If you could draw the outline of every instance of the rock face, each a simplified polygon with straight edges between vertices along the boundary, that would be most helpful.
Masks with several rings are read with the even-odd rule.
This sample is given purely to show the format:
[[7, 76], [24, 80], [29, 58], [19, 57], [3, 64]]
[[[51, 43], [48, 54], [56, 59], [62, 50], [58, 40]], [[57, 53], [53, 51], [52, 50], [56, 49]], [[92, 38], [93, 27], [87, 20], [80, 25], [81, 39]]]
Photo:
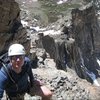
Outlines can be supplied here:
[[3, 0], [1, 0], [0, 3], [0, 15], [1, 13], [0, 18], [0, 33], [3, 33], [8, 32], [8, 33], [13, 31], [12, 27], [13, 29], [14, 26], [12, 25], [17, 24], [17, 22], [20, 22], [20, 16], [19, 18], [20, 10], [18, 4], [13, 0], [8, 0], [10, 1], [6, 0], [1, 1]]
[[27, 35], [25, 30], [21, 28], [23, 27], [22, 26], [20, 20], [20, 10], [19, 6], [17, 2], [14, 1], [16, 0], [1, 0], [0, 3], [0, 54], [5, 53], [7, 51], [8, 47], [11, 43], [16, 41], [24, 44], [27, 48], [27, 49], [29, 48], [29, 44], [27, 44]]
[[67, 67], [69, 67], [73, 69], [77, 72], [78, 76], [82, 78], [86, 78], [89, 81], [94, 81], [94, 76], [95, 78], [99, 76], [98, 69], [99, 71], [99, 65], [97, 61], [97, 58], [99, 61], [100, 45], [100, 38], [99, 40], [100, 34], [100, 29], [95, 12], [95, 10], [93, 6], [91, 5], [87, 5], [85, 9], [76, 9], [72, 10], [72, 19], [71, 26], [69, 27], [64, 26], [63, 32], [65, 33], [61, 35], [51, 36], [44, 36], [41, 38], [42, 46], [50, 55], [51, 59], [52, 57], [56, 63], [57, 68], [60, 69], [67, 70]]
[[[51, 58], [54, 59], [54, 60], [56, 63], [57, 68], [60, 69], [66, 70], [66, 63], [65, 59], [67, 59], [65, 57], [66, 53], [66, 49], [65, 44], [66, 40], [66, 36], [64, 35], [60, 36], [60, 35], [54, 38], [53, 36], [44, 36], [42, 39], [43, 47], [45, 48], [46, 52], [48, 52], [49, 53]], [[61, 39], [62, 38], [64, 39]], [[46, 41], [48, 42], [45, 42]]]
[[[93, 6], [90, 6], [88, 7], [84, 10], [82, 10], [76, 9], [72, 11], [72, 30], [73, 36], [75, 39], [75, 44], [73, 46], [73, 55], [74, 59], [73, 59], [74, 61], [73, 62], [76, 67], [76, 71], [78, 72], [79, 76], [83, 77], [82, 76], [82, 72], [83, 73], [82, 67], [86, 67], [87, 71], [90, 70], [88, 71], [95, 73], [98, 77], [98, 73], [97, 71], [99, 67], [96, 60], [97, 60], [98, 56], [100, 52], [100, 38], [99, 40], [100, 34], [100, 29], [95, 12], [95, 10]], [[82, 70], [79, 70], [80, 69]]]

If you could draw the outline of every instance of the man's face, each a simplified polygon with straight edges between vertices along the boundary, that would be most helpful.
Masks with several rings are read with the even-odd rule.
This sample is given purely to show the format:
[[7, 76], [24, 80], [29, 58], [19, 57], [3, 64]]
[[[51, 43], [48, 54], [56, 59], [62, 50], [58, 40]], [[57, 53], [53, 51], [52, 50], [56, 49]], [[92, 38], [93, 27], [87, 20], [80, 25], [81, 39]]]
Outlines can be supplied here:
[[12, 65], [12, 69], [17, 73], [21, 72], [22, 67], [24, 63], [24, 60], [25, 56], [21, 55], [14, 55], [16, 56], [11, 56], [10, 59], [10, 61]]

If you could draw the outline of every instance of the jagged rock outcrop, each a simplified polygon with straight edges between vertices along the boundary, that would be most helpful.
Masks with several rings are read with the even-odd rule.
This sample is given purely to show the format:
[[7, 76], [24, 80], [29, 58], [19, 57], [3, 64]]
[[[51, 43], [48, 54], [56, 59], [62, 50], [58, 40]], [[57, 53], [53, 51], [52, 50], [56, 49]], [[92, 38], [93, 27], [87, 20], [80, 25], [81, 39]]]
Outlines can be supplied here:
[[6, 0], [1, 1], [3, 0], [1, 0], [0, 3], [0, 15], [1, 13], [0, 18], [0, 33], [8, 32], [8, 33], [13, 31], [15, 30], [11, 28], [15, 27], [13, 25], [18, 23], [19, 21], [20, 23], [20, 16], [19, 18], [20, 13], [20, 9], [18, 5], [15, 1], [16, 0], [8, 0], [10, 1]]
[[[56, 66], [59, 70], [60, 69], [66, 70], [66, 56], [65, 58], [66, 52], [66, 46], [65, 48], [66, 36], [64, 35], [58, 35], [58, 36], [54, 38], [53, 36], [47, 36], [49, 35], [43, 37], [41, 43], [42, 41], [43, 47], [44, 49], [45, 47], [46, 52], [48, 52], [49, 53], [51, 58], [54, 59], [55, 63], [56, 61]], [[62, 38], [64, 39], [61, 39]]]
[[89, 5], [86, 9], [82, 10], [76, 9], [72, 10], [72, 30], [73, 36], [75, 39], [75, 44], [73, 46], [73, 62], [75, 66], [75, 68], [77, 72], [80, 77], [84, 77], [86, 78], [83, 73], [84, 73], [85, 70], [87, 74], [88, 74], [92, 72], [97, 76], [99, 75], [97, 70], [99, 70], [99, 66], [97, 62], [97, 59], [100, 52], [100, 38], [99, 40], [100, 34], [100, 28], [98, 23], [96, 13], [95, 15], [95, 10], [93, 6]]
[[0, 54], [5, 53], [7, 50], [9, 45], [13, 42], [17, 41], [24, 44], [27, 49], [29, 48], [27, 40], [27, 36], [26, 32], [22, 27], [22, 25], [20, 19], [20, 10], [19, 6], [17, 2], [14, 1], [16, 0], [1, 0], [0, 3]]
[[[99, 40], [100, 34], [100, 28], [97, 19], [97, 15], [96, 17], [94, 6], [93, 6], [90, 4], [84, 8], [80, 10], [81, 9], [73, 9], [72, 12], [72, 23], [70, 27], [65, 27], [67, 26], [63, 27], [66, 28], [66, 31], [63, 32], [65, 33], [64, 35], [48, 36], [43, 36], [41, 39], [42, 45], [45, 50], [50, 54], [51, 58], [53, 58], [56, 63], [58, 69], [62, 69], [64, 70], [68, 69], [65, 67], [69, 67], [73, 69], [74, 69], [81, 78], [85, 78], [90, 81], [91, 81], [91, 76], [93, 79], [92, 75], [97, 75], [94, 77], [98, 77], [99, 76], [98, 69], [99, 71], [99, 66], [97, 62], [97, 57], [99, 60], [98, 56], [100, 52], [100, 38]], [[72, 40], [71, 38], [75, 39], [75, 41], [74, 42], [70, 41]]]

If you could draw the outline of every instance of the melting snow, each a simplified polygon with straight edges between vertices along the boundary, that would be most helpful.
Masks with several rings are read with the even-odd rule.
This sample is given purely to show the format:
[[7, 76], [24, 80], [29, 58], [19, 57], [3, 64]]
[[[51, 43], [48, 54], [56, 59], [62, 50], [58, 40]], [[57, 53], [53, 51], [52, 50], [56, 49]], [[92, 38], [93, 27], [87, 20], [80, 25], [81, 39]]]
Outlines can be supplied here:
[[97, 80], [96, 77], [96, 75], [92, 72], [87, 72], [87, 73], [91, 78], [93, 81], [94, 85], [99, 86], [100, 86], [100, 85]]
[[28, 22], [27, 22], [23, 20], [21, 20], [21, 22], [23, 26], [24, 27], [28, 26]]
[[54, 35], [61, 34], [61, 31], [59, 30], [57, 31], [53, 30], [50, 30], [43, 32], [44, 36], [47, 35]]
[[68, 1], [69, 0], [60, 0], [56, 3], [58, 4], [62, 4]]

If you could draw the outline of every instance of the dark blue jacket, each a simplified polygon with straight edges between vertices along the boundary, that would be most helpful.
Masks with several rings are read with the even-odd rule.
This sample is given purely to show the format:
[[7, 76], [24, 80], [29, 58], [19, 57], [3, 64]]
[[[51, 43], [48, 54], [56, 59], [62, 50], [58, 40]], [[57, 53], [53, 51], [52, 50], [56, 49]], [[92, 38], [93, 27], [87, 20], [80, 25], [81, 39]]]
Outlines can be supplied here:
[[34, 80], [32, 72], [32, 68], [31, 67], [29, 58], [25, 57], [25, 61], [23, 66], [22, 67], [22, 71], [20, 73], [16, 73], [10, 68], [12, 67], [10, 63], [7, 65], [7, 67], [11, 76], [15, 82], [15, 83], [11, 81], [11, 80], [4, 68], [4, 67], [1, 68], [0, 73], [0, 98], [4, 97], [3, 96], [3, 93], [5, 89], [7, 93], [7, 94], [11, 96], [16, 96], [16, 94], [19, 94], [24, 93], [28, 90], [29, 86], [29, 79], [30, 77], [32, 82]]

